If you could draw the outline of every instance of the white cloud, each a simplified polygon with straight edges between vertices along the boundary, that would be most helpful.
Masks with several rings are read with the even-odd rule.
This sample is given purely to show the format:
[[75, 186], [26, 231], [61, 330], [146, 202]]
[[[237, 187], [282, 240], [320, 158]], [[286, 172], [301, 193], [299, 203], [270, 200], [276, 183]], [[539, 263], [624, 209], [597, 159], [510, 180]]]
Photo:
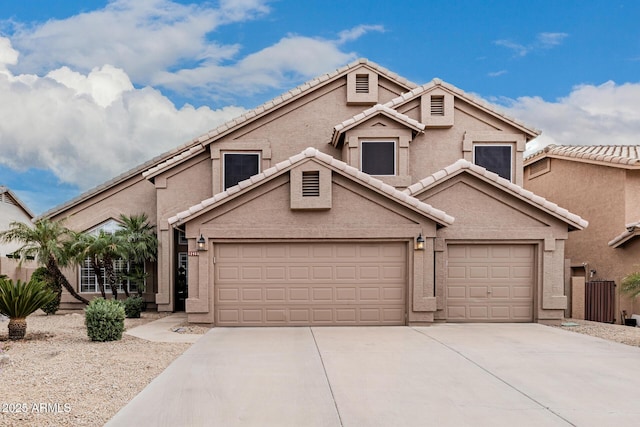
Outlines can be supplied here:
[[[17, 170], [32, 168], [49, 169], [64, 182], [77, 185], [82, 189], [87, 189], [153, 157], [175, 147], [244, 112], [241, 107], [228, 107], [218, 110], [203, 107], [196, 109], [188, 104], [178, 110], [172, 102], [155, 89], [148, 87], [136, 90], [124, 71], [111, 66], [103, 66], [85, 74], [63, 67], [50, 72], [44, 78], [33, 75], [14, 75], [7, 71], [0, 73], [0, 116], [0, 149], [3, 154], [0, 163]], [[0, 59], [5, 57], [14, 49], [0, 37]]]
[[23, 54], [20, 63], [13, 71], [18, 73], [31, 72], [41, 74], [64, 65], [81, 72], [87, 72], [98, 65], [111, 64], [124, 70], [136, 83], [148, 84], [157, 70], [179, 67], [180, 62], [186, 59], [204, 62], [217, 62], [228, 59], [238, 51], [236, 46], [217, 45], [207, 40], [207, 35], [222, 25], [253, 19], [269, 11], [265, 0], [227, 0], [220, 2], [218, 8], [195, 4], [184, 5], [167, 0], [114, 0], [101, 9], [58, 20], [53, 19], [34, 26], [17, 25], [13, 23], [15, 30], [11, 37], [13, 45]]
[[338, 44], [342, 44], [346, 42], [355, 40], [361, 37], [368, 32], [374, 31], [377, 32], [385, 32], [384, 26], [380, 25], [360, 25], [351, 29], [342, 31], [339, 34]]
[[500, 46], [504, 47], [513, 51], [515, 56], [523, 57], [535, 50], [550, 49], [561, 44], [568, 35], [567, 33], [557, 32], [543, 32], [536, 35], [535, 41], [525, 44], [518, 43], [508, 39], [502, 39], [494, 41], [494, 44]]
[[225, 66], [210, 64], [194, 68], [171, 72], [166, 71], [157, 73], [153, 80], [153, 84], [185, 92], [192, 87], [204, 88], [207, 92], [220, 96], [240, 92], [246, 95], [254, 94], [266, 89], [281, 88], [289, 88], [296, 81], [305, 80], [338, 67], [356, 58], [356, 54], [342, 52], [334, 42], [306, 37], [292, 35], [284, 38], [275, 44], [259, 51], [248, 55], [233, 65]]
[[488, 76], [491, 77], [498, 77], [508, 73], [508, 71], [506, 70], [498, 70], [500, 71], [490, 72], [489, 71]]
[[549, 144], [578, 145], [639, 145], [640, 124], [640, 83], [627, 83], [620, 85], [609, 81], [600, 85], [583, 85], [575, 87], [569, 95], [554, 102], [548, 102], [539, 97], [522, 97], [508, 102], [508, 114], [521, 120], [530, 125], [542, 130], [543, 134], [528, 145], [527, 151], [532, 152], [540, 149]]

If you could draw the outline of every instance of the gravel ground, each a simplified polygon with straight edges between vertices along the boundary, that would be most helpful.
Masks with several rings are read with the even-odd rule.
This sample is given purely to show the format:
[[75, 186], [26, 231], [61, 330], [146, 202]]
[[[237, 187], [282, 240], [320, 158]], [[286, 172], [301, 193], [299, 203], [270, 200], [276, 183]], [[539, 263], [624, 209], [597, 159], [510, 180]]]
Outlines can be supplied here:
[[[0, 426], [101, 426], [136, 395], [191, 345], [184, 343], [162, 343], [150, 342], [126, 335], [119, 341], [102, 343], [90, 341], [86, 333], [83, 314], [76, 313], [47, 316], [40, 312], [27, 317], [27, 335], [24, 341], [8, 341], [7, 321], [0, 322]], [[161, 317], [158, 313], [144, 312], [141, 319], [126, 319], [125, 326], [129, 329]], [[205, 328], [194, 328], [190, 333], [204, 332]]]
[[640, 327], [633, 327], [615, 324], [611, 324], [575, 319], [566, 319], [562, 324], [553, 326], [572, 332], [584, 334], [609, 340], [633, 346], [640, 347]]
[[[79, 313], [63, 313], [47, 317], [41, 312], [28, 317], [27, 339], [16, 342], [7, 340], [6, 321], [0, 323], [0, 426], [101, 426], [107, 421], [188, 348], [191, 344], [150, 342], [126, 335], [120, 341], [103, 343], [92, 342], [87, 338], [83, 315]], [[640, 328], [615, 325], [566, 318], [566, 322], [554, 326], [568, 331], [590, 335], [634, 346], [640, 346]], [[159, 318], [159, 313], [144, 312], [141, 319], [126, 319], [125, 324], [128, 329]], [[176, 333], [205, 333], [209, 328], [183, 324]]]

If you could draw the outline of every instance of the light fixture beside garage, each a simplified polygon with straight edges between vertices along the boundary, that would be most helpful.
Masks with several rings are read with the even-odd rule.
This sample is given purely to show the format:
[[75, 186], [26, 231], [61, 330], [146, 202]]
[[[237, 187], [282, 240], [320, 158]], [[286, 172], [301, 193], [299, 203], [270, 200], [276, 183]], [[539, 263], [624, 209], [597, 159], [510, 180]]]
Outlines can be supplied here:
[[424, 250], [425, 248], [425, 240], [421, 233], [420, 233], [418, 237], [416, 238], [415, 249], [418, 250]]
[[205, 251], [206, 249], [206, 244], [205, 239], [202, 234], [201, 234], [200, 238], [197, 241], [197, 250], [200, 251]]

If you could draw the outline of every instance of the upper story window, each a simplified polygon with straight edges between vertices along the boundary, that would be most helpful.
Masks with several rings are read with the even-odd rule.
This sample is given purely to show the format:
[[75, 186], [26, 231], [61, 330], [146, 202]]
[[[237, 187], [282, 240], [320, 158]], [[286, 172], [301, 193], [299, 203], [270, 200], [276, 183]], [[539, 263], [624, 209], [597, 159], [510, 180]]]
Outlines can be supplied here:
[[474, 146], [474, 163], [485, 168], [486, 169], [497, 174], [501, 177], [511, 181], [512, 179], [512, 145], [495, 145], [483, 144]]
[[361, 170], [368, 174], [382, 176], [396, 175], [396, 143], [393, 141], [361, 141]]
[[223, 179], [224, 177], [223, 189], [225, 190], [254, 175], [260, 173], [260, 153], [224, 153], [223, 156], [224, 160], [223, 165]]

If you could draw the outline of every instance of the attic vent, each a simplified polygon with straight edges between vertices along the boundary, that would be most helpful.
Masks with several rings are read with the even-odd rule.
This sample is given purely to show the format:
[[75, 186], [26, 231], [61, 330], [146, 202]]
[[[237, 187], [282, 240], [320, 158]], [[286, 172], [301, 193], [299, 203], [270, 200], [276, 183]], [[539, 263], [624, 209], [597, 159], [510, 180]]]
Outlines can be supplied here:
[[356, 88], [356, 93], [369, 93], [369, 75], [367, 74], [357, 74], [356, 77], [356, 83], [355, 90]]
[[539, 160], [529, 166], [529, 177], [532, 178], [543, 174], [550, 171], [550, 159], [548, 158]]
[[444, 96], [440, 95], [433, 95], [435, 96], [431, 96], [431, 116], [444, 116], [445, 114]]
[[5, 193], [6, 194], [2, 194], [2, 202], [13, 205], [17, 205], [17, 204], [14, 199]]
[[302, 171], [302, 197], [320, 197], [320, 176], [319, 171]]

